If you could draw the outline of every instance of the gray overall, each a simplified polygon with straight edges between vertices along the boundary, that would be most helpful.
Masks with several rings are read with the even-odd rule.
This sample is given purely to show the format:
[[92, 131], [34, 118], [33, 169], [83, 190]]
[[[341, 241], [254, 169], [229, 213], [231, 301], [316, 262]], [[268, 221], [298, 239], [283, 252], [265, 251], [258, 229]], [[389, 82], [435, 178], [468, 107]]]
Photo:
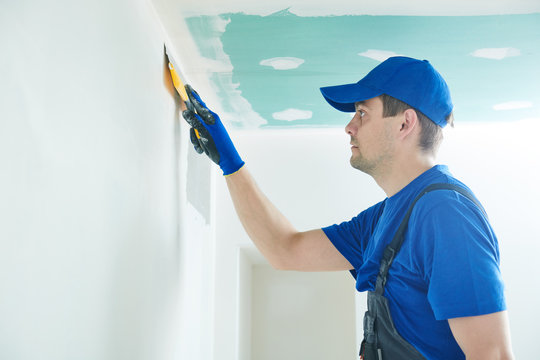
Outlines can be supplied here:
[[454, 184], [442, 183], [430, 185], [420, 192], [411, 204], [390, 244], [385, 248], [380, 265], [379, 273], [376, 280], [375, 291], [368, 291], [368, 310], [364, 316], [364, 337], [360, 349], [360, 359], [367, 360], [407, 360], [426, 359], [423, 355], [404, 339], [400, 335], [395, 328], [389, 309], [387, 300], [383, 295], [389, 269], [404, 240], [404, 236], [412, 210], [417, 201], [425, 194], [430, 191], [443, 189], [456, 191], [466, 197], [474, 203], [485, 213], [479, 202], [466, 190]]

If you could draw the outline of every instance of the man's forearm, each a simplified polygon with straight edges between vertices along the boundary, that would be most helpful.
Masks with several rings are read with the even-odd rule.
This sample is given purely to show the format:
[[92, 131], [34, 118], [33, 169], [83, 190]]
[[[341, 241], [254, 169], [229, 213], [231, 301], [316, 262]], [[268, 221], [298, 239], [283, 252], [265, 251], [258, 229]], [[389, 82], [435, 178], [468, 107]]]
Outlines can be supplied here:
[[284, 257], [288, 252], [288, 247], [294, 235], [297, 231], [288, 220], [268, 199], [262, 192], [249, 172], [244, 165], [239, 171], [232, 175], [226, 177], [226, 181], [237, 213], [244, 228], [249, 236], [257, 247], [274, 268], [280, 268]]

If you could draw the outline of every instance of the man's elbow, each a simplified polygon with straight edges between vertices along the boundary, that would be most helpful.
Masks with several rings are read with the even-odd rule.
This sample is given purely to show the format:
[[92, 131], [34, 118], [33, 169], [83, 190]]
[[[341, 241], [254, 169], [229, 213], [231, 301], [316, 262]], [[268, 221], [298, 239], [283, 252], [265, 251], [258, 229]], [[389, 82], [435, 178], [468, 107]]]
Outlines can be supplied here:
[[493, 359], [504, 360], [514, 360], [514, 357], [512, 352], [511, 349], [507, 348], [502, 348], [495, 352], [494, 356], [492, 357]]
[[290, 246], [291, 240], [289, 239], [282, 239], [279, 241], [274, 241], [275, 247], [270, 251], [264, 254], [266, 259], [270, 265], [274, 270], [286, 271], [287, 270], [296, 270], [296, 262], [292, 259]]
[[274, 270], [285, 271], [297, 270], [293, 261], [289, 260], [286, 255], [280, 254], [282, 255], [276, 255], [271, 257], [267, 257], [267, 260], [271, 266]]
[[284, 266], [280, 263], [277, 263], [273, 262], [275, 263], [270, 263], [271, 266], [274, 270], [279, 271], [288, 271], [292, 270], [291, 268]]
[[283, 271], [284, 270], [288, 270], [286, 266], [285, 265], [284, 261], [278, 257], [268, 257], [266, 258], [271, 267], [275, 270]]

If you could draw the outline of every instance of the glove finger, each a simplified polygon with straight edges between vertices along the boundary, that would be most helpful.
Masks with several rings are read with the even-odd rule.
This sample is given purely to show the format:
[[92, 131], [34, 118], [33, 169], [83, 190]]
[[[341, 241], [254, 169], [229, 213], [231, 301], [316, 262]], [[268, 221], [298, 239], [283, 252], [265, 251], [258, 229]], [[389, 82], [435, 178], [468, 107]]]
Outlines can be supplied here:
[[[203, 139], [198, 137], [195, 128], [193, 132], [194, 139], [192, 138], [191, 140], [194, 145], [195, 150], [200, 154], [203, 153], [210, 157], [210, 153], [208, 149], [205, 144], [209, 143], [207, 142], [209, 141], [203, 141]], [[200, 137], [200, 132], [199, 135]]]
[[199, 154], [203, 153], [204, 151], [202, 148], [198, 138], [197, 137], [195, 131], [194, 127], [190, 128], [190, 139], [192, 144], [193, 144], [195, 151]]
[[199, 148], [202, 154], [203, 151], [207, 156], [211, 157], [210, 156], [209, 150], [205, 147], [205, 146], [201, 140], [199, 143], [200, 144]]
[[203, 120], [206, 125], [214, 125], [215, 123], [214, 117], [212, 116], [212, 112], [207, 109], [203, 108], [206, 112], [203, 116], [205, 116], [207, 120], [204, 120], [204, 118], [200, 115], [191, 110], [188, 109], [183, 111], [182, 114], [183, 118], [187, 121], [189, 125], [198, 129], [201, 127], [205, 127], [202, 124]]
[[196, 113], [190, 110], [184, 110], [182, 113], [182, 117], [185, 119], [190, 126], [195, 127], [200, 125], [200, 121], [197, 118], [197, 117]]
[[185, 102], [185, 103], [187, 110], [194, 112], [196, 111], [191, 101], [189, 101], [189, 97]]
[[207, 129], [203, 125], [201, 128], [197, 128], [200, 138], [198, 138], [199, 142], [200, 142], [201, 146], [213, 162], [219, 165], [220, 159], [220, 155], [215, 144], [215, 143]]
[[186, 85], [185, 88], [191, 103], [195, 109], [196, 113], [200, 116], [205, 123], [209, 125], [214, 125], [216, 121], [215, 115], [212, 111], [207, 108], [205, 103], [201, 99], [197, 92], [189, 85]]
[[[196, 145], [194, 137], [198, 140], [199, 146], [216, 164], [219, 164], [220, 156], [214, 141], [210, 133], [201, 120], [199, 115], [189, 110], [183, 110], [182, 115], [188, 124], [192, 126], [193, 131], [190, 130], [190, 137], [191, 141], [194, 145], [197, 152], [199, 152]], [[198, 132], [199, 136], [197, 136], [195, 130]]]
[[203, 154], [201, 153], [206, 152], [199, 146], [201, 145], [195, 145], [194, 147], [195, 151], [199, 154]]
[[198, 139], [197, 140], [197, 144], [195, 145], [194, 146], [196, 152], [200, 154], [205, 153], [207, 155], [209, 155], [208, 151], [204, 146], [202, 142]]
[[[190, 129], [190, 139], [195, 148], [196, 152], [203, 151], [217, 164], [219, 164], [220, 156], [214, 141], [210, 133], [203, 124], [200, 119], [198, 115], [186, 109], [182, 114], [186, 120], [192, 127], [193, 132]], [[199, 136], [197, 136], [195, 130], [198, 132]]]
[[193, 126], [191, 129], [190, 127], [190, 139], [191, 143], [195, 146], [196, 144], [198, 147], [199, 143], [195, 133]]
[[185, 89], [187, 93], [190, 100], [191, 101], [196, 100], [201, 106], [206, 107], [207, 107], [203, 100], [201, 98], [197, 91], [192, 88], [189, 84], [185, 84]]

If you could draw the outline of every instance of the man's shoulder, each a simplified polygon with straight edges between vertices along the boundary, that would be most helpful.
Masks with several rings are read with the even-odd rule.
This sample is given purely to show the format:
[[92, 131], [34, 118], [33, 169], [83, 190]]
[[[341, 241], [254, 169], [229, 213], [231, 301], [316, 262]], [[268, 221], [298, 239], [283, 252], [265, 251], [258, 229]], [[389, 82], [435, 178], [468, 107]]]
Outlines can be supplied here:
[[423, 212], [425, 216], [435, 212], [459, 212], [465, 209], [476, 210], [483, 213], [483, 209], [481, 204], [472, 190], [459, 181], [451, 181], [443, 183], [433, 184], [432, 185], [442, 184], [439, 186], [435, 186], [435, 189], [426, 193], [419, 198], [415, 207], [416, 212]]
[[476, 234], [478, 238], [481, 233], [490, 238], [494, 236], [489, 220], [481, 204], [470, 189], [464, 187], [469, 196], [452, 189], [444, 189], [428, 192], [419, 199], [412, 212], [409, 222], [409, 227], [410, 231], [415, 232], [415, 236], [430, 234], [432, 238], [446, 237], [450, 234], [461, 234], [463, 238], [469, 237], [465, 234]]

